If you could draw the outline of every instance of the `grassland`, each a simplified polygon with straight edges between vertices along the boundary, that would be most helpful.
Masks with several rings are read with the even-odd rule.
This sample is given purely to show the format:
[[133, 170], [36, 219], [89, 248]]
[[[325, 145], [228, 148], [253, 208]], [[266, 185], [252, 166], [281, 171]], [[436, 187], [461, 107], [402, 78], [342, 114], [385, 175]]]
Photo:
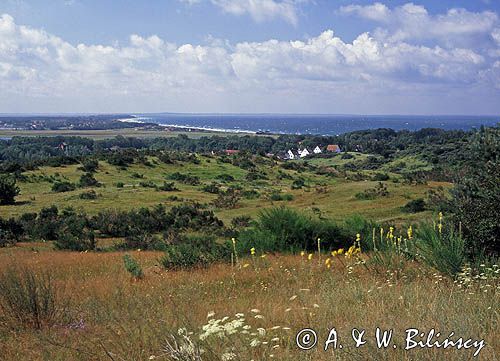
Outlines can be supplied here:
[[[19, 182], [21, 192], [16, 205], [0, 207], [0, 217], [17, 216], [27, 212], [37, 211], [44, 207], [54, 204], [61, 208], [69, 206], [84, 210], [93, 215], [104, 208], [125, 209], [151, 206], [162, 203], [168, 206], [176, 205], [180, 202], [170, 200], [172, 196], [204, 203], [212, 201], [217, 196], [201, 191], [201, 186], [213, 182], [219, 174], [229, 174], [236, 180], [225, 185], [239, 186], [247, 190], [255, 190], [262, 195], [257, 199], [242, 199], [236, 209], [215, 209], [217, 216], [226, 221], [238, 215], [256, 216], [261, 209], [283, 204], [305, 211], [318, 210], [326, 217], [339, 220], [353, 214], [360, 214], [378, 221], [390, 221], [394, 222], [413, 221], [429, 216], [428, 211], [416, 215], [401, 213], [401, 207], [411, 199], [424, 197], [427, 191], [438, 186], [448, 186], [447, 183], [431, 182], [425, 185], [409, 185], [401, 183], [386, 182], [390, 195], [372, 200], [361, 200], [354, 198], [355, 194], [375, 186], [379, 182], [371, 181], [354, 181], [308, 172], [300, 172], [281, 169], [280, 164], [268, 164], [259, 166], [267, 175], [267, 180], [246, 181], [245, 177], [247, 171], [231, 164], [218, 161], [216, 157], [200, 157], [200, 164], [187, 163], [165, 164], [154, 158], [150, 158], [153, 167], [135, 163], [124, 170], [101, 161], [95, 177], [103, 186], [95, 189], [99, 197], [94, 200], [83, 200], [78, 197], [82, 189], [61, 193], [52, 193], [49, 178], [77, 182], [83, 172], [78, 169], [79, 165], [71, 165], [63, 167], [45, 167], [25, 173], [29, 181]], [[173, 192], [162, 192], [140, 186], [140, 182], [151, 181], [160, 186], [167, 179], [169, 175], [176, 172], [198, 176], [203, 185], [197, 186], [186, 185], [176, 182], [176, 186], [180, 190]], [[293, 200], [288, 202], [274, 202], [266, 199], [265, 195], [273, 191], [278, 191], [294, 195]], [[303, 178], [307, 186], [302, 189], [292, 190], [291, 185], [296, 178]], [[318, 160], [312, 162], [334, 166], [334, 162], [345, 162], [336, 156], [335, 160]], [[287, 175], [291, 179], [278, 179], [279, 172]], [[115, 186], [120, 182], [124, 184], [123, 189]]]
[[[52, 326], [37, 330], [27, 327], [0, 308], [0, 360], [170, 360], [165, 349], [176, 342], [183, 347], [184, 356], [178, 360], [430, 360], [472, 360], [474, 350], [425, 348], [404, 351], [405, 330], [414, 327], [425, 333], [434, 328], [445, 337], [453, 331], [456, 337], [483, 339], [486, 345], [477, 360], [497, 360], [500, 352], [498, 329], [500, 299], [498, 278], [482, 277], [471, 279], [466, 273], [453, 280], [417, 261], [400, 259], [397, 267], [382, 267], [369, 252], [352, 259], [316, 252], [310, 255], [288, 254], [241, 254], [235, 264], [214, 264], [206, 268], [181, 271], [166, 270], [159, 265], [162, 252], [144, 251], [119, 252], [111, 248], [104, 252], [71, 252], [54, 250], [52, 242], [28, 242], [0, 249], [0, 274], [10, 269], [31, 268], [38, 276], [50, 272], [58, 293], [57, 304], [63, 311]], [[407, 184], [387, 167], [390, 180], [384, 182], [390, 194], [366, 201], [354, 195], [377, 186], [379, 181], [353, 180], [334, 169], [350, 162], [365, 161], [368, 154], [354, 154], [352, 159], [332, 158], [311, 160], [310, 164], [332, 170], [329, 175], [307, 167], [302, 172], [283, 168], [282, 163], [262, 158], [254, 159], [258, 171], [265, 173], [266, 179], [248, 180], [248, 171], [216, 156], [198, 156], [199, 164], [183, 160], [167, 165], [154, 156], [122, 168], [101, 160], [94, 175], [102, 186], [93, 188], [97, 194], [96, 200], [82, 199], [78, 196], [89, 188], [60, 193], [52, 192], [54, 180], [77, 183], [83, 172], [78, 165], [46, 167], [23, 173], [24, 178], [18, 182], [21, 192], [14, 205], [0, 207], [0, 216], [6, 218], [56, 205], [61, 209], [69, 206], [94, 214], [106, 209], [129, 209], [164, 204], [167, 208], [189, 201], [205, 203], [228, 225], [235, 216], [248, 215], [255, 218], [262, 209], [283, 205], [341, 222], [354, 213], [393, 225], [414, 224], [433, 216], [431, 212], [403, 213], [402, 208], [409, 200], [424, 198], [429, 190], [439, 186], [450, 187], [449, 183]], [[256, 190], [261, 196], [253, 199], [241, 198], [235, 209], [215, 208], [211, 203], [217, 196], [203, 191], [202, 187], [215, 181], [223, 188], [231, 186], [245, 190]], [[199, 177], [200, 185], [188, 185], [175, 181], [176, 191], [168, 192], [142, 186], [143, 181], [160, 186], [176, 172]], [[320, 337], [318, 346], [312, 351], [300, 351], [295, 344], [296, 332], [307, 327], [315, 329]], [[394, 348], [377, 349], [374, 336], [377, 327], [394, 330]], [[144, 279], [134, 279], [124, 268], [123, 257], [125, 253], [131, 254], [144, 270]], [[323, 351], [324, 343], [332, 326], [338, 331], [343, 349]], [[353, 328], [366, 329], [367, 344], [357, 349], [350, 335]], [[290, 201], [271, 201], [269, 196], [273, 191], [294, 195]], [[419, 170], [427, 165], [417, 159], [407, 158], [405, 164]], [[115, 238], [99, 239], [99, 249], [105, 249], [119, 241]], [[293, 182], [299, 179], [306, 181], [302, 189], [292, 189]], [[200, 359], [185, 350], [204, 349]], [[219, 175], [231, 175], [235, 180], [221, 182]], [[368, 179], [377, 171], [360, 171]]]
[[[345, 268], [347, 260], [335, 259], [328, 270], [315, 254], [311, 261], [298, 255], [243, 258], [239, 266], [215, 265], [205, 270], [167, 272], [156, 266], [159, 252], [130, 252], [146, 270], [143, 281], [133, 281], [123, 268], [122, 253], [75, 253], [52, 251], [47, 243], [37, 244], [30, 243], [0, 250], [0, 270], [12, 265], [32, 267], [40, 273], [52, 270], [62, 299], [68, 302], [69, 314], [56, 325], [42, 332], [9, 327], [9, 319], [0, 317], [0, 354], [3, 360], [169, 360], [162, 350], [173, 333], [182, 342], [177, 329], [186, 328], [195, 344], [205, 349], [202, 360], [218, 360], [230, 350], [238, 360], [445, 360], [471, 360], [474, 350], [415, 349], [403, 351], [406, 328], [415, 328], [427, 332], [432, 328], [446, 336], [453, 331], [457, 337], [484, 339], [486, 344], [477, 360], [497, 360], [500, 347], [498, 335], [498, 285], [483, 281], [466, 289], [418, 264], [407, 263], [402, 272], [392, 272], [371, 266], [367, 269], [359, 265]], [[215, 311], [214, 320], [228, 316], [232, 321], [241, 312], [251, 334], [242, 333], [243, 329], [223, 339], [217, 336], [201, 340], [202, 327], [208, 323], [207, 315]], [[304, 327], [310, 327], [318, 331], [320, 345], [312, 351], [300, 351], [295, 344], [295, 334]], [[374, 335], [377, 327], [394, 330], [395, 349], [376, 349]], [[332, 326], [337, 329], [343, 349], [323, 351], [322, 347]], [[368, 343], [355, 349], [350, 330], [355, 327], [366, 330]], [[252, 348], [249, 343], [256, 338], [260, 343]]]

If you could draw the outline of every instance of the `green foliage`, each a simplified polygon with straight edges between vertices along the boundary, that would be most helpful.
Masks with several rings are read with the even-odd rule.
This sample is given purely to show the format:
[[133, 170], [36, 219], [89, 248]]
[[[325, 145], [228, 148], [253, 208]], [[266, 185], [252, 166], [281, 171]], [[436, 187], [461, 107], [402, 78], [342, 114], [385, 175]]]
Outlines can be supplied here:
[[422, 212], [426, 210], [426, 204], [424, 199], [420, 198], [414, 200], [412, 200], [406, 203], [402, 208], [404, 212], [409, 213], [415, 213]]
[[117, 188], [123, 188], [124, 187], [124, 183], [122, 182], [117, 182], [116, 185]]
[[99, 166], [98, 161], [94, 159], [86, 159], [82, 162], [82, 166], [79, 168], [85, 172], [90, 173], [92, 173], [96, 172]]
[[341, 230], [336, 224], [331, 221], [313, 218], [286, 207], [278, 207], [264, 210], [260, 214], [254, 230], [246, 233], [243, 238], [249, 242], [256, 248], [263, 251], [283, 251], [305, 249], [314, 250], [317, 246], [317, 238], [321, 238], [323, 241], [328, 243], [330, 247], [340, 246], [339, 241], [342, 235]]
[[466, 260], [465, 241], [451, 229], [443, 229], [442, 234], [430, 224], [421, 224], [417, 231], [414, 239], [416, 256], [420, 258], [429, 265], [446, 275], [453, 276], [460, 272]]
[[216, 262], [230, 261], [232, 251], [229, 243], [220, 244], [216, 242], [215, 238], [210, 236], [190, 236], [182, 239], [176, 244], [169, 245], [164, 255], [159, 260], [160, 264], [166, 269], [187, 269], [197, 267], [205, 267]]
[[229, 183], [227, 182], [231, 182], [235, 180], [233, 176], [229, 174], [223, 173], [225, 174], [218, 174], [220, 175], [216, 176], [216, 179], [222, 182]]
[[363, 252], [369, 250], [373, 250], [374, 247], [373, 242], [373, 229], [378, 229], [379, 225], [375, 222], [364, 217], [358, 214], [347, 217], [345, 220], [342, 229], [343, 235], [342, 239], [353, 239], [356, 234], [360, 234], [361, 238], [361, 247]]
[[157, 188], [156, 184], [152, 181], [142, 181], [138, 184], [142, 187], [145, 188], [150, 188], [155, 189]]
[[15, 197], [19, 194], [20, 190], [17, 186], [15, 177], [5, 174], [0, 174], [0, 205], [7, 205], [15, 203]]
[[268, 199], [271, 201], [291, 201], [295, 198], [294, 197], [292, 194], [284, 193], [286, 194], [279, 192], [281, 191], [273, 191], [268, 195]]
[[220, 187], [217, 183], [213, 182], [211, 183], [203, 186], [201, 190], [204, 192], [210, 193], [213, 194], [218, 194], [220, 191]]
[[59, 295], [50, 273], [38, 274], [29, 269], [9, 268], [0, 275], [0, 308], [6, 317], [18, 327], [38, 329], [52, 326], [61, 320], [66, 307]]
[[73, 183], [66, 181], [58, 181], [54, 182], [51, 189], [53, 193], [54, 192], [60, 193], [65, 192], [72, 191], [76, 189], [76, 187]]
[[356, 193], [354, 198], [361, 200], [372, 200], [377, 198], [378, 197], [384, 197], [389, 195], [389, 192], [386, 185], [384, 183], [380, 182], [375, 186], [375, 187], [364, 190], [366, 191]]
[[238, 193], [234, 188], [230, 188], [225, 191], [219, 191], [217, 198], [212, 202], [213, 205], [218, 208], [232, 209], [236, 207], [238, 202], [241, 198], [239, 191]]
[[291, 186], [291, 189], [295, 190], [298, 189], [303, 189], [301, 188], [305, 186], [305, 180], [303, 178], [299, 178], [294, 180]]
[[244, 215], [235, 217], [231, 220], [231, 224], [233, 227], [240, 228], [249, 227], [252, 219], [251, 217], [246, 215]]
[[54, 245], [56, 249], [76, 251], [85, 251], [94, 250], [96, 246], [96, 243], [93, 231], [85, 214], [77, 214], [72, 209], [64, 210], [61, 216], [62, 220], [60, 228]]
[[164, 240], [160, 237], [156, 235], [151, 234], [146, 231], [139, 230], [135, 230], [126, 237], [124, 243], [117, 245], [117, 248], [122, 249], [159, 250], [165, 250], [165, 244]]
[[173, 182], [164, 182], [163, 185], [159, 186], [157, 189], [160, 191], [170, 192], [173, 191], [178, 191], [178, 188], [175, 187], [175, 183]]
[[127, 271], [135, 278], [133, 279], [142, 279], [144, 278], [144, 274], [142, 269], [139, 263], [131, 256], [127, 254], [123, 256], [124, 266]]
[[79, 194], [79, 198], [83, 200], [92, 200], [97, 199], [98, 195], [97, 194], [94, 190], [90, 190]]
[[100, 184], [95, 178], [92, 173], [85, 173], [80, 177], [79, 184], [80, 187], [98, 187], [101, 185]]
[[497, 256], [500, 252], [500, 223], [498, 219], [500, 214], [500, 127], [489, 129], [483, 129], [475, 135], [472, 145], [472, 151], [468, 153], [469, 165], [463, 169], [463, 173], [457, 178], [455, 186], [452, 191], [451, 208], [455, 215], [455, 223], [461, 223], [464, 237], [467, 241], [467, 249], [472, 254], [484, 251]]
[[169, 179], [174, 180], [180, 182], [184, 184], [191, 185], [195, 186], [200, 184], [200, 180], [199, 177], [186, 174], [183, 174], [179, 172], [171, 173], [168, 177]]

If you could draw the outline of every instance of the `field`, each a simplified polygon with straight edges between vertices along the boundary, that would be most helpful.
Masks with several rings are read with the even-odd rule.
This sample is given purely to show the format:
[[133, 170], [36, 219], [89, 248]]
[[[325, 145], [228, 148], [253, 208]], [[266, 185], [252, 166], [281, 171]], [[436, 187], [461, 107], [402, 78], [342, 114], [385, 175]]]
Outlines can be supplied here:
[[[324, 267], [324, 257], [319, 261], [316, 253], [310, 261], [298, 255], [243, 258], [238, 266], [216, 265], [203, 270], [168, 272], [156, 266], [159, 252], [131, 252], [146, 270], [143, 281], [133, 281], [123, 268], [122, 253], [72, 253], [51, 251], [47, 244], [24, 244], [15, 248], [0, 250], [0, 263], [3, 268], [9, 265], [27, 265], [41, 271], [52, 270], [63, 298], [67, 300], [72, 322], [58, 324], [43, 332], [24, 330], [7, 331], [0, 327], [0, 352], [3, 360], [133, 360], [169, 359], [162, 350], [173, 334], [182, 342], [177, 329], [186, 328], [195, 344], [206, 349], [203, 360], [219, 360], [223, 354], [234, 352], [239, 360], [471, 360], [474, 349], [416, 349], [404, 351], [406, 328], [416, 328], [428, 333], [432, 327], [446, 336], [453, 331], [457, 337], [485, 340], [486, 346], [480, 351], [479, 360], [497, 360], [500, 347], [498, 335], [498, 291], [488, 281], [463, 289], [460, 285], [418, 264], [408, 263], [400, 274], [375, 268], [366, 269], [360, 266], [345, 267], [346, 260], [336, 259], [330, 269]], [[227, 322], [243, 317], [250, 333], [242, 333], [246, 328], [239, 327], [235, 333], [222, 340], [216, 335], [200, 341], [198, 337], [209, 320], [206, 315], [215, 311], [214, 319], [230, 318]], [[312, 351], [300, 351], [295, 344], [295, 334], [307, 326], [317, 331], [320, 344]], [[376, 349], [374, 335], [377, 327], [394, 330], [395, 349]], [[337, 329], [343, 349], [324, 352], [322, 348], [332, 326]], [[351, 328], [366, 329], [368, 344], [356, 349], [351, 336]]]
[[[118, 246], [127, 238], [96, 233], [97, 251], [76, 252], [56, 250], [53, 241], [20, 242], [0, 249], [0, 291], [14, 295], [10, 307], [0, 307], [0, 360], [271, 360], [472, 360], [476, 351], [480, 360], [497, 360], [500, 349], [498, 334], [499, 308], [499, 267], [491, 264], [474, 266], [482, 273], [474, 275], [466, 270], [452, 278], [421, 260], [401, 252], [402, 236], [406, 248], [412, 248], [409, 225], [418, 230], [422, 221], [433, 222], [435, 234], [437, 213], [429, 209], [414, 213], [402, 211], [409, 201], [428, 197], [428, 192], [439, 187], [446, 189], [452, 184], [443, 182], [409, 183], [399, 174], [392, 171], [401, 158], [374, 170], [341, 171], [370, 158], [369, 154], [351, 153], [349, 157], [336, 156], [286, 163], [263, 157], [247, 155], [253, 164], [250, 171], [243, 159], [207, 154], [167, 162], [159, 156], [146, 155], [125, 166], [112, 165], [109, 160], [100, 159], [93, 175], [100, 186], [84, 187], [78, 185], [84, 172], [82, 165], [46, 166], [23, 172], [17, 183], [20, 188], [15, 204], [0, 206], [0, 218], [18, 217], [55, 205], [61, 210], [69, 206], [91, 216], [110, 209], [127, 210], [164, 205], [166, 209], [192, 202], [202, 203], [229, 227], [237, 216], [248, 216], [257, 221], [262, 211], [283, 205], [316, 219], [327, 219], [342, 225], [351, 217], [358, 215], [382, 225], [390, 234], [394, 252], [381, 253], [359, 248], [357, 253], [330, 253], [336, 239], [318, 239], [319, 249], [302, 252], [276, 252], [236, 248], [242, 240], [234, 237], [230, 262], [215, 261], [203, 267], [167, 269], [161, 260], [165, 253], [132, 247], [122, 252]], [[40, 295], [55, 290], [48, 304], [54, 311], [47, 322], [34, 327], [14, 311], [24, 300], [18, 291]], [[213, 202], [219, 197], [203, 188], [215, 184], [222, 194], [234, 188], [241, 196], [234, 205], [226, 207]], [[308, 352], [298, 349], [296, 335], [304, 328], [315, 329], [319, 343]], [[432, 329], [442, 334], [431, 339], [431, 345], [405, 350], [407, 329], [418, 329], [423, 335], [415, 336], [415, 340], [425, 342]], [[27, 268], [36, 276], [22, 286], [9, 286], [9, 274], [22, 275]], [[376, 329], [393, 330], [393, 337], [387, 348], [376, 346]], [[455, 343], [461, 336], [471, 347], [437, 347], [447, 336]], [[425, 169], [429, 165], [417, 158], [406, 157], [403, 162], [411, 169]], [[339, 336], [337, 348], [323, 349], [333, 327]], [[129, 254], [143, 272], [133, 276], [124, 259]], [[24, 304], [37, 316], [44, 302], [35, 298]], [[65, 182], [77, 187], [72, 190], [57, 193], [52, 187]], [[356, 346], [353, 337], [363, 330], [366, 344]], [[218, 232], [216, 242], [231, 242], [230, 237]], [[354, 232], [344, 241], [348, 245], [361, 236]], [[175, 190], [161, 190], [165, 182], [174, 182]], [[92, 189], [95, 193], [94, 199], [81, 198]], [[197, 181], [183, 181], [181, 175], [188, 175]], [[372, 229], [375, 249], [375, 231], [378, 239], [379, 229]], [[50, 274], [50, 286], [42, 281]], [[375, 180], [382, 172], [385, 180]], [[391, 258], [376, 259], [382, 254]]]
[[[425, 185], [409, 185], [401, 183], [386, 182], [390, 195], [372, 200], [361, 200], [354, 198], [355, 194], [374, 187], [378, 182], [369, 180], [355, 181], [313, 173], [282, 169], [276, 164], [268, 164], [260, 166], [267, 174], [267, 180], [246, 181], [245, 176], [247, 171], [228, 163], [219, 162], [216, 158], [200, 157], [201, 164], [183, 163], [173, 164], [164, 164], [155, 159], [151, 159], [153, 167], [140, 164], [133, 164], [124, 170], [101, 161], [95, 177], [103, 186], [95, 189], [99, 197], [94, 200], [83, 200], [78, 197], [82, 190], [59, 193], [51, 192], [51, 179], [67, 180], [75, 183], [83, 173], [76, 164], [63, 167], [42, 167], [37, 170], [24, 173], [31, 180], [20, 183], [21, 192], [16, 205], [0, 207], [0, 217], [17, 216], [27, 212], [39, 211], [43, 207], [55, 204], [61, 208], [68, 206], [83, 209], [92, 214], [107, 208], [128, 209], [143, 206], [149, 207], [161, 203], [172, 206], [180, 202], [169, 200], [172, 195], [187, 200], [211, 202], [217, 196], [199, 190], [203, 184], [209, 184], [222, 174], [230, 174], [235, 180], [227, 184], [238, 186], [265, 194], [274, 191], [279, 191], [293, 195], [293, 200], [277, 202], [260, 198], [241, 200], [235, 209], [216, 209], [216, 214], [226, 221], [238, 215], [256, 216], [261, 209], [278, 205], [285, 205], [309, 212], [314, 208], [319, 209], [325, 217], [340, 220], [350, 215], [359, 214], [380, 221], [400, 222], [421, 219], [430, 215], [427, 211], [416, 215], [401, 213], [401, 207], [412, 199], [423, 197], [428, 190], [440, 186], [449, 187], [447, 183], [431, 182]], [[175, 182], [179, 191], [169, 192], [160, 192], [140, 186], [140, 182], [151, 181], [160, 186], [175, 171], [200, 177], [202, 184], [196, 187]], [[296, 190], [291, 189], [292, 181], [297, 178], [303, 178], [307, 187]], [[288, 175], [291, 179], [278, 179], [278, 172]], [[311, 163], [323, 163], [327, 160], [319, 159]], [[125, 184], [123, 188], [115, 187], [118, 182]], [[339, 163], [346, 162], [337, 157]]]

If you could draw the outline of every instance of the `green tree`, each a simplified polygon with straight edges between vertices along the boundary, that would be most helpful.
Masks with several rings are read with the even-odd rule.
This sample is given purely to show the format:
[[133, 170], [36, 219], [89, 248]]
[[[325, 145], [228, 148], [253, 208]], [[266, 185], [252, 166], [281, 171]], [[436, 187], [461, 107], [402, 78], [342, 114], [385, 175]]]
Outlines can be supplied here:
[[467, 241], [468, 251], [475, 254], [485, 251], [489, 253], [498, 254], [500, 250], [500, 223], [498, 219], [500, 211], [500, 128], [481, 129], [475, 136], [468, 157], [468, 164], [458, 178], [452, 192], [451, 208], [455, 210], [456, 221], [460, 222], [464, 237]]
[[7, 205], [15, 203], [15, 197], [19, 194], [20, 190], [17, 186], [15, 177], [5, 174], [0, 174], [0, 205]]

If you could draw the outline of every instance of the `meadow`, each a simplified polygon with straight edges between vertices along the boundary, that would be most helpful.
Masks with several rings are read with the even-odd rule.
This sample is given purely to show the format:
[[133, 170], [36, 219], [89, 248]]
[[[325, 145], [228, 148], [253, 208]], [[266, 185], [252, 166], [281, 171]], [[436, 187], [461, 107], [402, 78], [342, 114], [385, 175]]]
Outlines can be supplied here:
[[[66, 160], [55, 156], [24, 163], [14, 179], [19, 192], [11, 204], [1, 205], [0, 252], [0, 360], [389, 360], [497, 360], [500, 352], [499, 332], [500, 274], [497, 259], [482, 254], [462, 237], [462, 225], [439, 207], [449, 203], [448, 192], [455, 184], [432, 178], [435, 164], [411, 152], [390, 157], [354, 151], [296, 161], [284, 161], [245, 150], [230, 157], [219, 151], [193, 154], [152, 148], [143, 149], [95, 150], [91, 154]], [[316, 330], [318, 345], [307, 351], [297, 347], [297, 333], [306, 327]], [[425, 343], [431, 330], [441, 333], [424, 344], [405, 351], [407, 329], [419, 329], [415, 340]], [[376, 329], [393, 330], [393, 338], [386, 348], [376, 346]], [[25, 142], [34, 149], [20, 147], [11, 153], [24, 160], [45, 150]], [[333, 327], [339, 336], [337, 349], [324, 347]], [[468, 347], [436, 347], [447, 337], [456, 344], [471, 339]], [[356, 346], [352, 329], [363, 332], [366, 344]]]

